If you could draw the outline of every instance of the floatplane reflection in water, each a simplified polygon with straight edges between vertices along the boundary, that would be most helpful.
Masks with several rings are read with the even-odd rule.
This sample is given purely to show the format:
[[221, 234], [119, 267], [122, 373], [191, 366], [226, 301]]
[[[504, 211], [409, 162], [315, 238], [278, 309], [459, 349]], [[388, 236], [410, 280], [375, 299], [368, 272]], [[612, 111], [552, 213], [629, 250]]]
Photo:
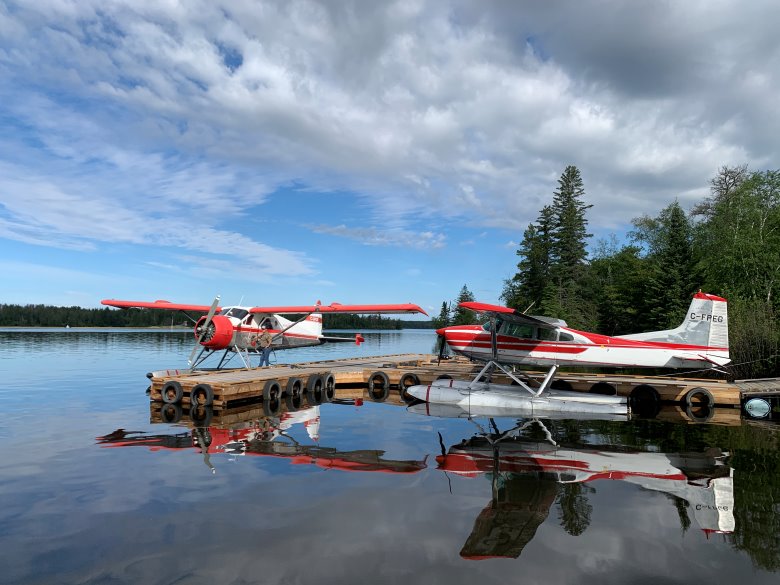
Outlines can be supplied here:
[[[474, 526], [460, 553], [462, 557], [473, 560], [492, 558], [517, 558], [547, 518], [553, 505], [559, 501], [563, 526], [571, 535], [579, 535], [588, 527], [589, 513], [584, 518], [575, 511], [589, 508], [584, 500], [588, 484], [597, 480], [611, 480], [627, 482], [648, 490], [664, 493], [686, 505], [678, 507], [682, 515], [692, 511], [694, 521], [705, 534], [734, 532], [733, 470], [727, 463], [728, 454], [718, 449], [709, 449], [705, 452], [673, 453], [645, 452], [635, 448], [577, 443], [558, 444], [541, 418], [520, 421], [507, 431], [501, 431], [492, 417], [487, 430], [474, 420], [481, 431], [446, 449], [440, 435], [441, 454], [436, 458], [439, 470], [464, 477], [488, 476], [492, 485], [492, 499], [475, 520]], [[527, 433], [542, 430], [542, 440], [528, 438]]]
[[384, 458], [384, 451], [367, 449], [343, 451], [317, 444], [303, 445], [288, 432], [295, 425], [303, 425], [311, 441], [319, 442], [320, 417], [319, 406], [301, 408], [294, 412], [282, 412], [277, 416], [258, 416], [257, 411], [246, 413], [245, 422], [233, 426], [240, 428], [222, 428], [215, 426], [196, 427], [186, 432], [170, 434], [150, 434], [119, 429], [96, 439], [100, 445], [106, 447], [144, 446], [153, 451], [196, 449], [203, 455], [203, 460], [212, 472], [216, 471], [211, 455], [227, 455], [233, 460], [243, 456], [259, 456], [285, 459], [294, 465], [314, 465], [321, 468], [348, 471], [396, 473], [416, 473], [427, 467], [425, 460], [396, 460]]

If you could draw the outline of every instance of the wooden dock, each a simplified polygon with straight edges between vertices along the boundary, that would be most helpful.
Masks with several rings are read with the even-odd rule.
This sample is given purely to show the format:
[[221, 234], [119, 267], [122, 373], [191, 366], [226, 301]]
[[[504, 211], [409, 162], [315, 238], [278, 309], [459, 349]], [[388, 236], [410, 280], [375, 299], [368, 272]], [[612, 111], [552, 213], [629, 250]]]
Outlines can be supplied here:
[[[166, 370], [151, 378], [150, 397], [152, 401], [195, 407], [207, 406], [218, 410], [246, 402], [262, 400], [280, 402], [286, 399], [299, 406], [306, 395], [313, 404], [330, 401], [347, 389], [366, 389], [372, 400], [386, 400], [394, 393], [403, 402], [403, 388], [417, 384], [429, 384], [439, 378], [472, 379], [482, 366], [460, 357], [439, 361], [431, 354], [396, 354], [390, 355], [279, 365], [260, 368], [189, 372]], [[721, 380], [662, 376], [645, 376], [564, 372], [559, 371], [551, 387], [558, 389], [627, 396], [656, 410], [663, 404], [678, 404], [692, 420], [709, 420], [707, 410], [716, 406], [739, 409], [747, 399], [758, 395], [776, 402], [780, 399], [780, 379], [746, 380], [733, 383]], [[519, 371], [515, 374], [532, 387], [540, 383], [546, 372]], [[513, 381], [502, 373], [492, 373], [491, 382], [509, 384]]]

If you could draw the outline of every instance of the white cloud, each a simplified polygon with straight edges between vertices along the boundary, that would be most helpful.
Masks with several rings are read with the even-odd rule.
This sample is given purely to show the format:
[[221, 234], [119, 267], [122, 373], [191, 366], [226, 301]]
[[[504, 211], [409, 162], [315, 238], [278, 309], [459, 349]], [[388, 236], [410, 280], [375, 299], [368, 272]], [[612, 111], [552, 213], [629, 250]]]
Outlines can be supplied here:
[[[358, 239], [378, 245], [403, 245], [410, 218], [466, 219], [478, 225], [522, 230], [548, 200], [565, 165], [574, 164], [582, 170], [594, 228], [624, 224], [639, 214], [656, 211], [677, 197], [685, 204], [704, 196], [709, 178], [724, 164], [772, 165], [779, 157], [774, 99], [780, 89], [780, 51], [772, 16], [780, 16], [776, 3], [722, 1], [714, 11], [708, 3], [603, 3], [594, 8], [580, 3], [362, 2], [325, 3], [296, 1], [159, 3], [86, 0], [75, 3], [42, 0], [33, 4], [9, 2], [0, 9], [0, 72], [7, 81], [0, 113], [16, 121], [16, 131], [0, 137], [0, 155], [26, 169], [52, 164], [41, 178], [73, 197], [95, 172], [99, 179], [131, 181], [111, 200], [115, 214], [146, 223], [153, 212], [201, 217], [229, 207], [238, 217], [281, 184], [297, 181], [314, 190], [355, 190], [379, 223], [400, 231], [362, 230]], [[46, 220], [70, 246], [79, 238], [131, 238], [133, 223], [89, 228], [90, 216], [77, 214], [70, 228]], [[6, 216], [2, 233], [35, 240], [35, 221]], [[207, 225], [204, 235], [227, 242], [233, 233]], [[197, 236], [167, 238], [195, 250]], [[304, 258], [288, 253], [295, 270], [306, 271]], [[443, 234], [430, 233], [427, 244], [443, 245]]]
[[373, 246], [391, 246], [421, 249], [434, 249], [446, 247], [446, 235], [430, 231], [416, 231], [396, 229], [381, 230], [375, 227], [363, 228], [353, 228], [342, 224], [337, 226], [319, 225], [310, 226], [310, 228], [317, 233], [335, 235], [358, 241], [364, 245]]

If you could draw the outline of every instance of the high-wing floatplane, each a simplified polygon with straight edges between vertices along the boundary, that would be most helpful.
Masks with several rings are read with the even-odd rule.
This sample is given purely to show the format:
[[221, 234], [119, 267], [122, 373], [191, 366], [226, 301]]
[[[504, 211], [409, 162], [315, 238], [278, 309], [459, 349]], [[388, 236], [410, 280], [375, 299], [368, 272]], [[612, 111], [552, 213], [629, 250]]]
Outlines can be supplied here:
[[[727, 303], [724, 298], [700, 292], [695, 294], [683, 323], [674, 329], [621, 336], [609, 336], [570, 329], [563, 320], [531, 316], [506, 307], [475, 302], [463, 302], [460, 306], [488, 316], [488, 322], [483, 325], [450, 326], [436, 331], [453, 351], [486, 364], [472, 382], [448, 380], [434, 382], [431, 386], [419, 385], [406, 389], [409, 394], [426, 402], [481, 407], [531, 408], [539, 412], [618, 412], [627, 410], [626, 398], [617, 396], [608, 396], [549, 390], [560, 365], [580, 365], [603, 367], [636, 367], [690, 369], [720, 368], [730, 362], [728, 340]], [[549, 366], [547, 374], [538, 388], [532, 388], [502, 364]], [[484, 381], [495, 368], [501, 370], [528, 394], [517, 393], [518, 386], [491, 384]]]
[[[104, 305], [125, 309], [140, 308], [172, 310], [202, 314], [195, 322], [194, 332], [196, 343], [189, 357], [190, 367], [194, 369], [215, 352], [224, 351], [216, 369], [222, 368], [231, 353], [239, 355], [245, 367], [250, 367], [249, 355], [258, 351], [257, 338], [264, 330], [272, 334], [272, 350], [319, 345], [328, 342], [354, 341], [358, 344], [364, 339], [358, 334], [353, 338], [329, 336], [322, 335], [322, 315], [326, 313], [359, 314], [391, 314], [426, 313], [417, 305], [405, 304], [343, 305], [336, 302], [326, 306], [318, 302], [310, 306], [277, 306], [271, 307], [219, 306], [219, 295], [210, 306], [177, 303], [161, 300], [150, 302], [106, 299], [100, 302]], [[297, 315], [297, 320], [289, 320], [281, 315]]]

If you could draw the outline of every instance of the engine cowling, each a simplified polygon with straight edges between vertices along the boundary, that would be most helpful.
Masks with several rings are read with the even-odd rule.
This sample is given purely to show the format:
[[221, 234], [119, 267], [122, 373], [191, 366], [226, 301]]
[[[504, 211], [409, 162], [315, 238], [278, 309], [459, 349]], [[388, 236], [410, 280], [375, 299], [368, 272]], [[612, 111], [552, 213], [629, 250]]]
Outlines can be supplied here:
[[233, 325], [228, 317], [221, 315], [215, 315], [211, 320], [206, 327], [204, 335], [203, 327], [208, 317], [205, 316], [201, 317], [196, 324], [194, 332], [195, 338], [200, 340], [201, 345], [212, 350], [224, 349], [228, 348], [231, 344], [234, 332]]

